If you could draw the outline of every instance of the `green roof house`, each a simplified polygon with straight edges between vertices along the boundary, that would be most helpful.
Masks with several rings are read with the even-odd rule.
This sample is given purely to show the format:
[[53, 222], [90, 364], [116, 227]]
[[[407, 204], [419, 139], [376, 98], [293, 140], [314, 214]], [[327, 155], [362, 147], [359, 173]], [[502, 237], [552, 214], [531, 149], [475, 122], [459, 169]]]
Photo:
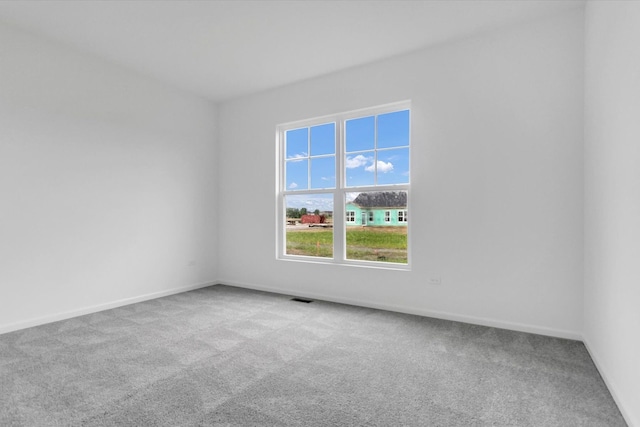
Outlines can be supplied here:
[[346, 204], [346, 226], [407, 226], [407, 192], [367, 192], [361, 193], [353, 200]]

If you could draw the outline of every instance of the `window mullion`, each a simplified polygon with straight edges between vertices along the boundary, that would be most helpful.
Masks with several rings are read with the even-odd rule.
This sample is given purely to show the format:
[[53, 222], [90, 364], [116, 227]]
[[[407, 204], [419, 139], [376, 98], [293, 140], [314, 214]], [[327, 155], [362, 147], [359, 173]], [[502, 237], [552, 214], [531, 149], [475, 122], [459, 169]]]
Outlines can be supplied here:
[[345, 260], [345, 233], [346, 229], [344, 185], [345, 181], [343, 164], [345, 155], [344, 126], [344, 120], [336, 120], [336, 127], [336, 188], [334, 192], [334, 211], [333, 215], [334, 235], [334, 259], [341, 262]]

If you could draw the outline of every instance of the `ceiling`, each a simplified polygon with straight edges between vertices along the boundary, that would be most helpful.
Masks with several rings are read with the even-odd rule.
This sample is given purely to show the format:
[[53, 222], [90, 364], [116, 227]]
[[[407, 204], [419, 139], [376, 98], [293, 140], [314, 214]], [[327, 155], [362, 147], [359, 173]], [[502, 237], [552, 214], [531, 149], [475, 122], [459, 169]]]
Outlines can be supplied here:
[[74, 1], [0, 1], [0, 21], [65, 43], [217, 102], [272, 88], [397, 55], [512, 23], [521, 22], [583, 6], [583, 0], [507, 0], [353, 1], [184, 1]]

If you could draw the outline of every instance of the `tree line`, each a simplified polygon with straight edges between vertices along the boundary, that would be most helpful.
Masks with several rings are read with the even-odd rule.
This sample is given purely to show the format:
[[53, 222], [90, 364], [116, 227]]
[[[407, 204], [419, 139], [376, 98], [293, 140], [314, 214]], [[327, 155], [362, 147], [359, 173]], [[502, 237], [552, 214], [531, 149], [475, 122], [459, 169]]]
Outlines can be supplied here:
[[[307, 208], [302, 207], [304, 208], [297, 209], [299, 208], [287, 208], [287, 218], [300, 218], [304, 215], [306, 215], [310, 214], [307, 209]], [[320, 211], [319, 209], [315, 209], [312, 214], [319, 215], [320, 215]]]

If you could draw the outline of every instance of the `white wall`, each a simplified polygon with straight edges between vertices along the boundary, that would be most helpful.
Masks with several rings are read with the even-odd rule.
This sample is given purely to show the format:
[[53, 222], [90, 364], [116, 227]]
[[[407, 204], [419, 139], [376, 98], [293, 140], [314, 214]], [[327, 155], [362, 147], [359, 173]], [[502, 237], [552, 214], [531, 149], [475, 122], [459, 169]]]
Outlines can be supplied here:
[[215, 107], [199, 98], [181, 93], [104, 61], [1, 24], [0, 40], [0, 332], [19, 328], [154, 295], [158, 295], [215, 280], [217, 276], [216, 199], [215, 140], [217, 136]]
[[585, 165], [585, 286], [584, 335], [586, 344], [630, 426], [640, 426], [640, 118], [640, 54], [638, 48], [640, 40], [640, 2], [588, 2], [586, 17], [586, 100], [585, 119], [586, 126]]
[[[509, 28], [225, 103], [220, 106], [220, 192], [219, 261], [221, 282], [480, 323], [579, 339], [582, 330], [583, 232], [583, 11], [578, 10], [545, 20]], [[281, 123], [397, 101], [412, 99], [412, 239], [413, 269], [405, 272], [275, 260], [275, 126]], [[443, 285], [428, 285], [428, 277], [442, 276]]]

